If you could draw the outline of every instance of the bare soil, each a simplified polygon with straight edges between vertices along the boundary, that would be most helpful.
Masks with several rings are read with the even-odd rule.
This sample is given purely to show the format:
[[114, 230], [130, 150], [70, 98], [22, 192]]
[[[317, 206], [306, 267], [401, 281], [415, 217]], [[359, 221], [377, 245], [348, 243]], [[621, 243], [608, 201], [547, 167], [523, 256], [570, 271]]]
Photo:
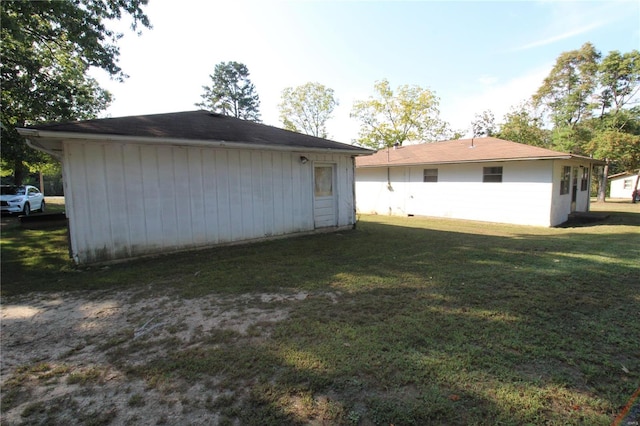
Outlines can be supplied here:
[[170, 294], [150, 296], [143, 291], [34, 294], [2, 302], [1, 310], [1, 354], [0, 385], [2, 389], [2, 409], [0, 421], [3, 425], [34, 424], [217, 424], [216, 412], [206, 408], [207, 402], [216, 399], [215, 388], [202, 389], [203, 384], [175, 383], [149, 387], [145, 380], [128, 377], [121, 368], [111, 362], [107, 352], [115, 347], [126, 351], [128, 343], [137, 343], [137, 349], [128, 355], [127, 366], [144, 363], [159, 356], [173, 345], [198, 346], [214, 330], [229, 330], [245, 335], [255, 325], [261, 324], [259, 334], [252, 330], [251, 338], [267, 338], [269, 326], [288, 317], [290, 305], [307, 298], [308, 293], [276, 294], [212, 295], [196, 299], [186, 299]]

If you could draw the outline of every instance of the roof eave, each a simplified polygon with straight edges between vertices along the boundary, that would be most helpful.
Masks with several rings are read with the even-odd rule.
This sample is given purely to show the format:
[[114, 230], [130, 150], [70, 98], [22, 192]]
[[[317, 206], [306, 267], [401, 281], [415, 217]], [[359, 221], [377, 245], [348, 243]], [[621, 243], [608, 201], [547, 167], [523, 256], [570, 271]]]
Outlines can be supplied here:
[[[184, 146], [202, 146], [235, 149], [246, 149], [280, 151], [307, 152], [315, 152], [343, 154], [347, 154], [355, 156], [366, 155], [371, 155], [376, 152], [374, 151], [358, 147], [354, 149], [341, 149], [314, 147], [285, 145], [273, 145], [252, 143], [234, 142], [219, 140], [209, 140], [155, 137], [122, 135], [69, 132], [51, 131], [35, 129], [22, 128], [18, 128], [17, 131], [33, 144], [33, 139], [38, 138], [52, 140], [86, 140], [106, 142], [125, 142], [150, 145], [153, 144], [160, 144]], [[42, 147], [35, 147], [33, 148], [42, 149]]]
[[604, 161], [582, 156], [569, 154], [565, 155], [544, 157], [544, 156], [534, 157], [504, 158], [471, 160], [461, 160], [426, 162], [383, 163], [368, 165], [357, 165], [356, 168], [392, 167], [413, 166], [448, 164], [479, 163], [501, 162], [520, 161], [558, 160], [586, 160], [595, 164], [605, 164]]

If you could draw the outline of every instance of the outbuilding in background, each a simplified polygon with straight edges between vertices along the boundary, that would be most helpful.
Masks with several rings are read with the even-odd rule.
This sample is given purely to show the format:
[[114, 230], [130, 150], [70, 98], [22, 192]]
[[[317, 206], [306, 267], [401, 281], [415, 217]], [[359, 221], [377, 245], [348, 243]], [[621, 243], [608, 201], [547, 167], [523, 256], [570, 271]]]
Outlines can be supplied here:
[[52, 155], [62, 162], [66, 210], [69, 221], [70, 251], [75, 262], [81, 264], [110, 261], [194, 248], [279, 237], [296, 234], [352, 228], [355, 222], [354, 177], [354, 157], [373, 153], [366, 149], [204, 111], [192, 111], [39, 125], [18, 130], [27, 140], [29, 145]]

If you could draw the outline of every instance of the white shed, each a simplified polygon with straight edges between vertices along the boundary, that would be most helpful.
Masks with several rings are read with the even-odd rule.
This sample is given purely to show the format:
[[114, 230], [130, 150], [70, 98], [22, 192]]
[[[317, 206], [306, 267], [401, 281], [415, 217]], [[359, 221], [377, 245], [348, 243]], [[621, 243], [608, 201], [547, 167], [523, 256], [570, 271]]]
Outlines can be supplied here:
[[373, 153], [361, 148], [204, 111], [185, 112], [48, 124], [18, 130], [32, 147], [49, 153], [61, 160], [72, 258], [80, 264], [110, 261], [157, 253], [311, 232], [352, 228], [355, 223], [354, 187], [354, 157]]
[[[610, 183], [610, 197], [612, 198], [631, 199], [633, 191], [636, 189], [637, 183], [640, 178], [640, 172], [634, 173], [624, 172], [609, 176], [608, 179]], [[640, 189], [640, 185], [639, 185], [637, 189]]]
[[540, 226], [553, 226], [566, 222], [571, 212], [588, 212], [590, 199], [589, 194], [592, 166], [603, 162], [590, 158], [494, 138], [475, 138], [404, 146], [379, 151], [373, 156], [358, 158], [356, 162], [356, 203], [358, 212], [371, 214], [418, 215]]

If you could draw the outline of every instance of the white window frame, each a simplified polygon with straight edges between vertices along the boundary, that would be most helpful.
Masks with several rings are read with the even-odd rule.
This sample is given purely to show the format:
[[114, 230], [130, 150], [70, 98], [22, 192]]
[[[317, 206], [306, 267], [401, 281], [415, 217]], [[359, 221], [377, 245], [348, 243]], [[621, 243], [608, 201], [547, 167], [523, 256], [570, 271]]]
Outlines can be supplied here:
[[428, 183], [437, 183], [438, 181], [438, 169], [436, 168], [432, 168], [428, 169], [423, 169], [423, 182]]
[[502, 183], [503, 179], [503, 166], [493, 166], [489, 167], [483, 167], [483, 183]]

